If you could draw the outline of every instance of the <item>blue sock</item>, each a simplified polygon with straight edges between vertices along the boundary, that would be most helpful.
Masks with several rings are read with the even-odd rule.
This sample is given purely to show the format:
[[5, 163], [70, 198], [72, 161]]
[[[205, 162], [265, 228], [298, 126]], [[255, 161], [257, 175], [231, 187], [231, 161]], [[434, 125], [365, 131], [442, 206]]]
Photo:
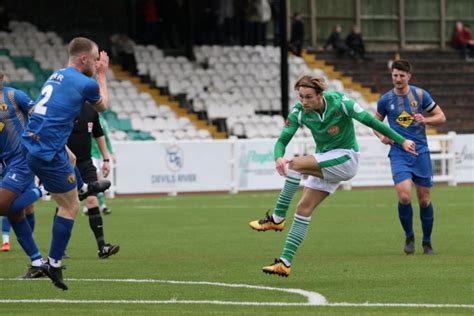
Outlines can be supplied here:
[[431, 235], [433, 226], [434, 218], [434, 212], [433, 207], [431, 202], [427, 207], [421, 207], [420, 205], [420, 217], [422, 225], [423, 237], [423, 242], [431, 243]]
[[26, 218], [30, 226], [32, 232], [34, 232], [35, 224], [35, 214], [33, 213], [26, 215]]
[[10, 223], [17, 237], [19, 243], [27, 255], [30, 257], [31, 261], [41, 259], [41, 254], [33, 238], [32, 231], [30, 226], [24, 217], [20, 222], [16, 223]]
[[52, 234], [51, 249], [50, 247], [49, 257], [59, 262], [63, 256], [68, 243], [71, 236], [72, 229], [74, 224], [74, 220], [64, 218], [59, 216], [59, 215], [55, 217], [53, 225]]
[[413, 211], [411, 203], [404, 205], [399, 202], [398, 205], [398, 210], [400, 222], [405, 232], [405, 233], [406, 238], [414, 236], [413, 227]]
[[74, 168], [75, 174], [77, 185], [78, 190], [80, 190], [84, 185], [84, 183], [81, 176], [79, 169], [78, 169], [76, 165]]
[[41, 191], [37, 188], [36, 187], [34, 188], [26, 191], [18, 196], [17, 197], [12, 203], [9, 210], [9, 213], [16, 213], [21, 211], [38, 200], [42, 195]]
[[10, 233], [11, 227], [10, 223], [7, 216], [3, 216], [2, 221], [2, 234], [6, 234], [5, 235]]

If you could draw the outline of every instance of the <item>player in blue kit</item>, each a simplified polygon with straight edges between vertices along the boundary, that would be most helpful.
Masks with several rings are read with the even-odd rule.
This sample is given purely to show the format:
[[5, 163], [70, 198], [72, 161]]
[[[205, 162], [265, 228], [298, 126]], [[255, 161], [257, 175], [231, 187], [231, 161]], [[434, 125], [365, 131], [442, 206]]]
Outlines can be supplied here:
[[[415, 245], [413, 227], [413, 211], [411, 203], [411, 195], [412, 183], [415, 184], [418, 199], [423, 235], [422, 245], [424, 254], [434, 254], [431, 242], [431, 236], [434, 219], [434, 214], [430, 196], [430, 189], [433, 184], [432, 179], [433, 175], [429, 150], [426, 135], [426, 125], [438, 125], [444, 123], [446, 119], [441, 107], [435, 102], [427, 91], [408, 84], [411, 77], [411, 66], [409, 62], [404, 60], [397, 60], [391, 65], [393, 89], [382, 96], [378, 102], [376, 118], [382, 121], [387, 117], [389, 125], [401, 135], [406, 138], [415, 141], [418, 155], [412, 155], [405, 152], [402, 147], [396, 144], [390, 139], [374, 131], [383, 143], [391, 145], [389, 155], [394, 183], [398, 196], [398, 211], [401, 224], [405, 232], [406, 239], [404, 249], [405, 254], [413, 254], [415, 250]], [[425, 116], [424, 112], [430, 114]]]
[[[23, 134], [23, 144], [27, 151], [27, 159], [29, 167], [40, 179], [57, 204], [58, 212], [53, 224], [51, 245], [48, 257], [48, 261], [41, 266], [42, 271], [52, 280], [55, 286], [64, 290], [68, 289], [62, 278], [61, 260], [70, 238], [74, 222], [80, 206], [77, 194], [75, 170], [68, 158], [66, 144], [73, 128], [74, 122], [78, 117], [85, 102], [90, 102], [97, 111], [102, 112], [107, 109], [108, 97], [106, 81], [106, 73], [108, 68], [109, 60], [107, 53], [103, 51], [99, 53], [97, 44], [87, 38], [77, 37], [70, 42], [68, 48], [69, 59], [67, 67], [57, 70], [47, 79], [42, 88], [29, 122]], [[96, 181], [96, 192], [106, 190], [110, 185], [110, 181]]]
[[[0, 215], [7, 216], [10, 223], [17, 237], [18, 242], [29, 257], [31, 261], [31, 266], [25, 277], [36, 277], [42, 275], [41, 271], [39, 268], [43, 262], [42, 257], [34, 240], [32, 234], [34, 227], [34, 215], [32, 205], [36, 200], [46, 193], [43, 189], [34, 185], [34, 175], [30, 170], [25, 159], [21, 142], [21, 135], [27, 120], [28, 113], [32, 108], [34, 104], [26, 94], [19, 90], [3, 86], [3, 74], [0, 73], [0, 161], [3, 165], [0, 183]], [[24, 209], [28, 209], [30, 215], [25, 217]]]

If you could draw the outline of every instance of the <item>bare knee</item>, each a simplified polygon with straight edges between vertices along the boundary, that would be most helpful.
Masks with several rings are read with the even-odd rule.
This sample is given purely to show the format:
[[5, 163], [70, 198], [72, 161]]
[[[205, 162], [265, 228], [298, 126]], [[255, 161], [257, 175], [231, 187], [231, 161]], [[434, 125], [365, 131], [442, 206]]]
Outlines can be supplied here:
[[430, 199], [429, 195], [427, 196], [419, 197], [419, 203], [420, 207], [423, 207], [424, 208], [429, 206], [431, 202]]
[[301, 173], [302, 167], [300, 163], [297, 161], [293, 160], [289, 162], [288, 167], [289, 169], [294, 171], [299, 172]]
[[411, 197], [410, 193], [406, 192], [398, 192], [398, 198], [400, 203], [405, 205], [411, 203]]

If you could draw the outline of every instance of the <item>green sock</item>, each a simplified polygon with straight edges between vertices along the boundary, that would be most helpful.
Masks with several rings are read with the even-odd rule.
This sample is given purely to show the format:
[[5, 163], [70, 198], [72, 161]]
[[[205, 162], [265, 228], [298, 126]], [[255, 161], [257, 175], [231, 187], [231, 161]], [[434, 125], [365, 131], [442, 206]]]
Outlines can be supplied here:
[[98, 193], [97, 195], [99, 203], [99, 205], [102, 209], [105, 204], [105, 201], [104, 194], [102, 193]]
[[291, 202], [293, 198], [299, 187], [301, 176], [301, 174], [293, 170], [289, 170], [287, 178], [286, 178], [284, 186], [280, 194], [275, 206], [274, 210], [274, 214], [282, 218], [285, 218]]
[[304, 240], [312, 217], [304, 217], [296, 214], [291, 228], [286, 239], [283, 251], [280, 257], [291, 264], [293, 258], [302, 241]]

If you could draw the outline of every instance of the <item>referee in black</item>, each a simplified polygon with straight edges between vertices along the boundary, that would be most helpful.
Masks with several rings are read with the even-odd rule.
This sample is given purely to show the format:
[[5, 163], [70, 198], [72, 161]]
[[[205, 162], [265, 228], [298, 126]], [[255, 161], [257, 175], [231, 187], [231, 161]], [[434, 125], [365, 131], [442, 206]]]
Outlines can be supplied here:
[[[110, 171], [110, 158], [102, 128], [99, 122], [99, 115], [87, 102], [82, 108], [80, 115], [75, 123], [73, 130], [68, 140], [67, 146], [73, 152], [76, 157], [76, 164], [85, 183], [91, 183], [97, 181], [97, 171], [93, 164], [91, 154], [91, 146], [92, 136], [96, 139], [100, 151], [103, 158], [103, 169], [104, 177], [106, 177]], [[94, 194], [87, 197], [85, 201], [88, 212], [89, 224], [95, 236], [98, 248], [98, 254], [99, 258], [104, 259], [119, 252], [120, 246], [106, 243], [104, 238], [103, 221], [99, 210], [98, 195]]]

